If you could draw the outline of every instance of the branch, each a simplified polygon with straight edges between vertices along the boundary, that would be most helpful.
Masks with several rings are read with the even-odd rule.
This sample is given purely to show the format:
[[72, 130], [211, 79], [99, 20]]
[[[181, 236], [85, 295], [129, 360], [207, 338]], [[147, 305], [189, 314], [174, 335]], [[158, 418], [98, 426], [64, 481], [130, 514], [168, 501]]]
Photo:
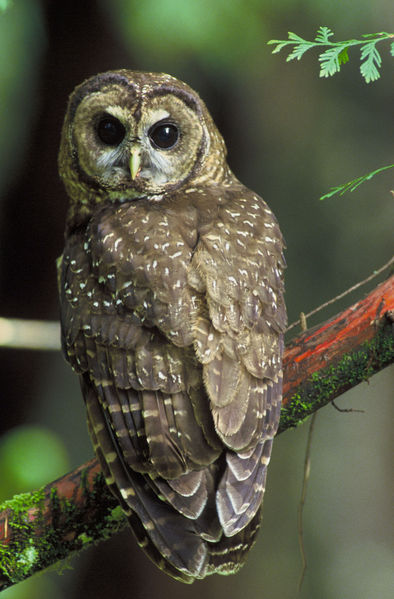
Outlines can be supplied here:
[[280, 427], [279, 432], [295, 426], [311, 414], [361, 382], [365, 381], [394, 361], [394, 338], [393, 333], [394, 311], [394, 274], [363, 299], [324, 323], [307, 330], [287, 345], [284, 360], [284, 385]]
[[[349, 389], [364, 381], [394, 361], [394, 275], [361, 300], [324, 323], [306, 331], [287, 345], [284, 360], [284, 394], [279, 433], [297, 425], [310, 415]], [[106, 486], [98, 462], [94, 459], [36, 492], [19, 495], [0, 506], [0, 591], [24, 579], [73, 553], [114, 534], [126, 525], [126, 520]]]
[[14, 318], [8, 318], [0, 317], [0, 347], [5, 347], [21, 349], [59, 351], [61, 347], [60, 344], [60, 324], [59, 322]]

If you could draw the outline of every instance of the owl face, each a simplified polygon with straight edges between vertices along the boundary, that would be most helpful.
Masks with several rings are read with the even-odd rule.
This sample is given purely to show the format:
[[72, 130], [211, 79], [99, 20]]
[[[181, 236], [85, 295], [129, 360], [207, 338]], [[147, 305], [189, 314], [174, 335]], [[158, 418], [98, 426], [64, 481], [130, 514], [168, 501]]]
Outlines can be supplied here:
[[167, 75], [148, 74], [122, 70], [98, 75], [88, 80], [78, 87], [71, 96], [63, 130], [59, 161], [60, 173], [64, 180], [70, 196], [86, 203], [94, 196], [96, 203], [104, 198], [125, 200], [145, 196], [151, 197], [178, 188], [193, 176], [211, 176], [217, 165], [211, 160], [211, 168], [205, 157], [215, 155], [215, 147], [223, 162], [225, 153], [223, 142], [205, 106], [196, 93], [186, 85]]

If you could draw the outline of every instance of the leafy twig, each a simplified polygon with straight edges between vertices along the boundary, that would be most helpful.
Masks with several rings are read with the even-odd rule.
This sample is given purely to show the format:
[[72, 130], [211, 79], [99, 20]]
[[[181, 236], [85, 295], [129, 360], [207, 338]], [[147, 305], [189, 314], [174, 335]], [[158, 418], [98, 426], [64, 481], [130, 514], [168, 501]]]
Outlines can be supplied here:
[[356, 178], [348, 182], [335, 187], [331, 187], [330, 191], [320, 197], [320, 200], [323, 200], [332, 197], [337, 194], [342, 195], [348, 191], [352, 192], [357, 189], [360, 185], [373, 177], [377, 174], [389, 169], [394, 168], [394, 164], [381, 167], [369, 173], [362, 176]]
[[[377, 43], [385, 40], [394, 38], [394, 33], [381, 32], [372, 34], [364, 34], [362, 40], [353, 39], [335, 42], [328, 39], [334, 35], [333, 31], [322, 25], [318, 30], [315, 39], [311, 41], [306, 40], [294, 33], [288, 32], [288, 40], [270, 40], [267, 44], [277, 44], [272, 53], [277, 53], [283, 48], [287, 46], [293, 46], [292, 50], [285, 60], [290, 61], [295, 59], [300, 60], [305, 52], [313, 48], [319, 48], [326, 47], [328, 48], [319, 54], [320, 70], [319, 77], [329, 77], [340, 71], [341, 65], [349, 61], [348, 51], [351, 46], [361, 46], [361, 61], [360, 72], [367, 84], [377, 80], [380, 76], [379, 69], [381, 65], [382, 61], [380, 54], [376, 47]], [[394, 56], [394, 41], [391, 45], [391, 55]]]

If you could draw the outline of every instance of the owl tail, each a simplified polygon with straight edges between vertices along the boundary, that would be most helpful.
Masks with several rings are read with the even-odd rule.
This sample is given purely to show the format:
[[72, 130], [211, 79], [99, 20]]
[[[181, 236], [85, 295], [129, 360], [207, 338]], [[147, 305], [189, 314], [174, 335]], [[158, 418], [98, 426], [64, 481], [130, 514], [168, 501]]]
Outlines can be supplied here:
[[[222, 488], [225, 505], [239, 506], [234, 500], [234, 486], [237, 480], [245, 494], [245, 501], [250, 499], [249, 495], [258, 488], [259, 492], [255, 494], [259, 502], [265, 486], [260, 482], [262, 457], [262, 447], [241, 458], [235, 454], [227, 459], [227, 466], [216, 496], [212, 492], [203, 512], [194, 519], [187, 517], [161, 498], [164, 489], [157, 487], [157, 481], [130, 469], [125, 463], [111, 427], [103, 414], [103, 409], [94, 391], [88, 388], [85, 393], [89, 430], [102, 470], [109, 488], [116, 497], [128, 518], [131, 527], [140, 546], [155, 564], [166, 573], [177, 580], [187, 583], [214, 573], [227, 574], [236, 572], [243, 565], [247, 554], [254, 541], [260, 520], [259, 512], [254, 515], [259, 506], [253, 507], [253, 514], [242, 508], [236, 518], [231, 511], [229, 523], [230, 535], [226, 536], [222, 534], [216, 512], [218, 497]], [[252, 519], [243, 530], [238, 530], [239, 522], [247, 515]], [[241, 465], [246, 466], [248, 475], [242, 474]]]
[[256, 540], [256, 536], [261, 524], [261, 510], [260, 508], [248, 526], [237, 534], [231, 537], [227, 537], [223, 536], [219, 542], [211, 543], [206, 543], [207, 549], [207, 557], [203, 568], [198, 575], [194, 575], [188, 574], [175, 568], [172, 563], [163, 557], [163, 556], [148, 536], [138, 517], [133, 514], [130, 515], [128, 519], [138, 543], [147, 555], [159, 568], [172, 578], [185, 583], [192, 583], [196, 578], [200, 579], [213, 574], [226, 575], [237, 573], [245, 563], [250, 550], [253, 546]]
[[148, 479], [126, 467], [110, 426], [101, 426], [103, 419], [101, 412], [102, 408], [94, 393], [88, 389], [85, 395], [89, 430], [95, 450], [108, 486], [119, 502], [127, 516], [132, 529], [140, 546], [155, 563], [169, 575], [184, 582], [191, 582], [196, 578], [203, 577], [208, 560], [207, 542], [202, 539], [196, 529], [195, 522], [185, 517], [169, 505], [159, 499]]
[[244, 454], [227, 451], [226, 456], [227, 466], [218, 487], [216, 498], [219, 519], [224, 532], [227, 537], [232, 537], [244, 529], [253, 518], [262, 504], [265, 488], [267, 472], [267, 467], [269, 463], [272, 449], [272, 439], [265, 439], [249, 452]]
[[242, 530], [235, 535], [230, 537], [223, 536], [221, 540], [217, 543], [208, 543], [209, 560], [205, 575], [216, 574], [226, 575], [236, 573], [244, 564], [247, 558], [249, 552], [255, 542], [257, 533], [260, 527], [262, 511], [260, 507], [251, 522]]

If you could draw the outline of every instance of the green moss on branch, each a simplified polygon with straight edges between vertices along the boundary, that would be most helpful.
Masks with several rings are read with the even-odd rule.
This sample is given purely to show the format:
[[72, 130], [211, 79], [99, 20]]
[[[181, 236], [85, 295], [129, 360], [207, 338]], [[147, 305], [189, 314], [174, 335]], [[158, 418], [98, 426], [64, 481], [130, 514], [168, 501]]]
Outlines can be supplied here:
[[81, 514], [81, 507], [69, 499], [60, 495], [56, 487], [47, 487], [36, 492], [18, 495], [0, 505], [2, 516], [1, 525], [7, 542], [0, 545], [0, 589], [6, 588], [57, 562], [94, 543], [108, 538], [126, 525], [126, 520], [120, 508], [109, 494], [101, 474], [97, 474], [91, 489], [86, 483], [86, 478], [81, 477], [85, 511]]
[[359, 346], [355, 351], [346, 354], [336, 363], [315, 372], [299, 386], [296, 393], [292, 395], [290, 400], [282, 407], [279, 433], [289, 428], [296, 427], [304, 421], [313, 413], [349, 389], [364, 381], [368, 381], [370, 377], [390, 364], [394, 362], [394, 339], [391, 322], [381, 326], [378, 333], [375, 337]]

